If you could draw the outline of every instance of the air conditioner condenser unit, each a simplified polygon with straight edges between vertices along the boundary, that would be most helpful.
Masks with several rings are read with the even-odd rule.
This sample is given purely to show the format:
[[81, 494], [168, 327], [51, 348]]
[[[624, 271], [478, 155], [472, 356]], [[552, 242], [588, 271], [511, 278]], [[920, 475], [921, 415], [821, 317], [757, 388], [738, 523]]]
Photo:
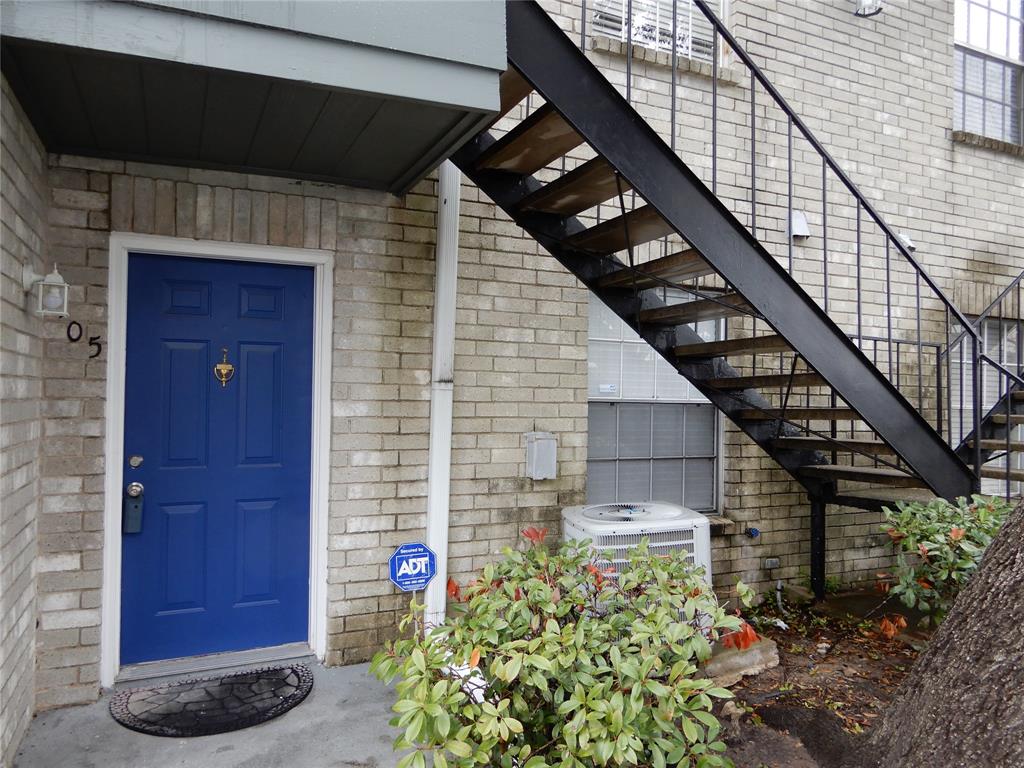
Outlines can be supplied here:
[[704, 578], [710, 585], [712, 577], [709, 520], [702, 514], [678, 505], [655, 501], [630, 503], [615, 503], [564, 508], [562, 514], [564, 540], [589, 539], [597, 553], [607, 553], [609, 566], [618, 574], [627, 564], [627, 552], [646, 538], [652, 555], [683, 551], [692, 564], [704, 568]]

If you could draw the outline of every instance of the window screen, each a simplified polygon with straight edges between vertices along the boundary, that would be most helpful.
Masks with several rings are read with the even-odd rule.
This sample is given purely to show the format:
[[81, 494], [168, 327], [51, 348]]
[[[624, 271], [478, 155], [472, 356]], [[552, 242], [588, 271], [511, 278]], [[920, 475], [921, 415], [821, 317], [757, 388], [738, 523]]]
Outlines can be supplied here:
[[717, 413], [713, 405], [692, 403], [632, 403], [590, 402], [589, 408], [588, 503], [658, 500], [680, 504], [696, 510], [713, 511], [716, 507], [716, 477]]
[[[717, 440], [719, 425], [717, 410], [693, 386], [596, 297], [591, 296], [589, 320], [589, 431], [587, 497], [588, 503], [659, 500], [679, 504], [704, 512], [717, 509]], [[702, 323], [694, 327], [707, 341], [721, 337], [721, 323]], [[670, 303], [687, 300], [683, 293], [667, 292], [661, 297]]]

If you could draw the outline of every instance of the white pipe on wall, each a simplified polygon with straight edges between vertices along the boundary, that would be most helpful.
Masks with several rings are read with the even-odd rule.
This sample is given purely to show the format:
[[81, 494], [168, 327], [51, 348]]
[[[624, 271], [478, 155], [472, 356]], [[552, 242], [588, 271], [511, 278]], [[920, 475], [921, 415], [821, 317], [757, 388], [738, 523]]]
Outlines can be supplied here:
[[437, 560], [437, 574], [425, 590], [425, 622], [428, 626], [443, 623], [446, 614], [448, 542], [452, 435], [453, 389], [461, 173], [449, 160], [439, 167], [437, 234], [433, 323], [432, 377], [431, 384], [426, 527], [426, 545], [435, 553]]

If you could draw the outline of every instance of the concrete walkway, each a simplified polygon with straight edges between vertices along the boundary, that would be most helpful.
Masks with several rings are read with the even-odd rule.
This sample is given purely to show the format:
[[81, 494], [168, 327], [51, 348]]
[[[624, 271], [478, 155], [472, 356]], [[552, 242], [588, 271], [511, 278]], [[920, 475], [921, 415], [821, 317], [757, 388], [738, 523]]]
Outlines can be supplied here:
[[302, 704], [282, 716], [258, 726], [219, 735], [182, 739], [149, 736], [123, 728], [109, 716], [107, 695], [94, 704], [45, 712], [35, 718], [15, 758], [14, 768], [242, 768], [391, 768], [398, 760], [391, 747], [395, 732], [388, 724], [394, 693], [367, 673], [367, 665], [332, 668], [311, 664], [315, 677], [313, 690]]

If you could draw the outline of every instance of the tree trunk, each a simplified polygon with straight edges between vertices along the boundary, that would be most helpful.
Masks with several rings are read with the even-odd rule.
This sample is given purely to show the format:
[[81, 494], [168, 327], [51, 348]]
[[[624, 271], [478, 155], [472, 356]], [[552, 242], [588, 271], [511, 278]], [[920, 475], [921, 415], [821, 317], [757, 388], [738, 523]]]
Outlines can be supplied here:
[[984, 556], [978, 570], [957, 598], [949, 614], [913, 668], [871, 739], [871, 757], [867, 764], [905, 768], [1016, 768], [1024, 765], [1024, 571], [1024, 501], [1012, 513]]

